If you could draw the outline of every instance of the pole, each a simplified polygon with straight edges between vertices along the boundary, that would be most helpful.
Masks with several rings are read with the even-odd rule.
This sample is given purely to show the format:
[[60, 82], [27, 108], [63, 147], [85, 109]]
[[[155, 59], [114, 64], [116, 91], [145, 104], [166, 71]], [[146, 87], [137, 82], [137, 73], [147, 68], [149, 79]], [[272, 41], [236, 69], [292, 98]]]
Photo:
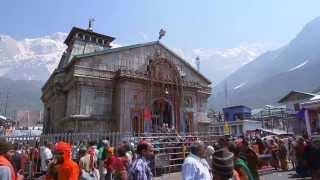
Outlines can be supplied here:
[[27, 111], [27, 126], [29, 129], [29, 111]]
[[309, 110], [307, 109], [305, 109], [304, 113], [306, 125], [307, 132], [309, 137], [311, 137], [311, 133], [312, 135], [311, 130], [310, 119], [309, 114]]
[[5, 113], [4, 111], [5, 117], [7, 116], [7, 112], [8, 100], [9, 94], [7, 90], [5, 105]]

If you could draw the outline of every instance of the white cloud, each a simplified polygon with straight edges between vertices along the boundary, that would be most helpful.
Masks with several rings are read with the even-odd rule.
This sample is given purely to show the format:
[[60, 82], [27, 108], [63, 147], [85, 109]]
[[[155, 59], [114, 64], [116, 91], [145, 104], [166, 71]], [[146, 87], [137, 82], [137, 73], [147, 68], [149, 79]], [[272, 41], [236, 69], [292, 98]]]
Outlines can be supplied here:
[[186, 60], [188, 60], [189, 57], [186, 56], [188, 55], [186, 55], [184, 50], [177, 48], [173, 48], [172, 50], [178, 55], [182, 58]]
[[149, 36], [144, 32], [140, 31], [139, 33], [138, 31], [139, 36], [141, 37], [143, 41], [149, 41]]
[[115, 48], [122, 47], [122, 45], [117, 43], [111, 42], [110, 44], [112, 48]]
[[[52, 34], [41, 37], [33, 38], [26, 38], [22, 40], [16, 40], [9, 36], [0, 34], [0, 76], [7, 75], [5, 74], [10, 73], [9, 77], [15, 79], [15, 71], [19, 72], [25, 70], [25, 72], [20, 72], [19, 77], [23, 76], [23, 79], [47, 79], [48, 73], [52, 73], [55, 68], [57, 67], [61, 57], [66, 48], [64, 41], [67, 37], [67, 33], [58, 32]], [[121, 47], [121, 44], [111, 42], [112, 48]]]
[[[63, 43], [67, 35], [66, 33], [57, 32], [53, 34], [37, 38], [28, 38], [18, 41], [6, 35], [0, 35], [0, 76], [7, 73], [10, 69], [23, 66], [30, 67], [35, 66], [39, 69], [44, 68], [51, 72], [57, 67], [62, 54], [66, 47], [67, 46]], [[236, 70], [245, 64], [253, 60], [258, 56], [268, 50], [278, 47], [277, 45], [264, 43], [241, 43], [238, 47], [221, 49], [215, 48], [197, 48], [189, 50], [178, 48], [172, 48], [176, 53], [192, 65], [195, 66], [195, 59], [198, 55], [201, 61], [200, 70], [203, 74], [213, 81], [214, 85], [215, 84], [222, 80]], [[121, 44], [111, 42], [112, 48], [122, 47], [122, 44]], [[147, 34], [140, 32], [141, 37], [146, 41], [148, 38]], [[31, 71], [30, 76], [34, 77]]]
[[197, 48], [189, 50], [178, 48], [173, 48], [174, 51], [192, 65], [195, 66], [195, 59], [198, 55], [200, 58], [200, 72], [206, 76], [216, 84], [222, 80], [242, 66], [248, 63], [267, 51], [277, 48], [280, 45], [268, 43], [240, 43], [239, 47], [219, 49], [220, 48]]

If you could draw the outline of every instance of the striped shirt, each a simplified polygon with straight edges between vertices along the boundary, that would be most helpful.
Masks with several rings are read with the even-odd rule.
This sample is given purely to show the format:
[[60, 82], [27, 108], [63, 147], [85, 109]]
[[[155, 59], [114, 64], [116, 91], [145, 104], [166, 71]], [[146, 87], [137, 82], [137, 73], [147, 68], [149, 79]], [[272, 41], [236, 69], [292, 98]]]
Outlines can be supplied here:
[[151, 180], [153, 176], [152, 172], [149, 166], [149, 163], [151, 163], [144, 158], [145, 157], [141, 157], [143, 156], [139, 157], [135, 160], [133, 162], [129, 168], [129, 176], [128, 174], [129, 180]]

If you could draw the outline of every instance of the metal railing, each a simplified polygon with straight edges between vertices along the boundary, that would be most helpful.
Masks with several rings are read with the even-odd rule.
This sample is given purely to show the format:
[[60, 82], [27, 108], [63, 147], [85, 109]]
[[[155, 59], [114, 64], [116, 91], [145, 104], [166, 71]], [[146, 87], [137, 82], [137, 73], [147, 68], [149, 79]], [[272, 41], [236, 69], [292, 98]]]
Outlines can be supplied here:
[[[149, 140], [154, 146], [156, 153], [153, 165], [154, 174], [158, 176], [164, 174], [180, 171], [183, 161], [190, 151], [188, 151], [190, 144], [196, 140], [202, 140], [207, 145], [213, 145], [221, 135], [212, 132], [204, 133], [146, 133], [134, 134], [130, 132], [126, 133], [112, 132], [106, 132], [104, 133], [81, 133], [51, 134], [36, 136], [30, 136], [26, 135], [22, 136], [0, 136], [0, 138], [4, 138], [8, 141], [12, 142], [18, 145], [18, 150], [22, 147], [38, 147], [46, 141], [51, 143], [55, 143], [59, 141], [63, 141], [71, 143], [76, 149], [82, 145], [87, 145], [91, 141], [99, 142], [104, 139], [108, 139], [113, 147], [118, 147], [119, 143], [124, 140], [137, 145], [140, 140]], [[39, 172], [35, 172], [31, 169], [40, 169], [35, 162], [38, 159], [30, 159], [26, 167], [30, 167], [25, 172], [25, 176], [31, 178], [35, 176]]]

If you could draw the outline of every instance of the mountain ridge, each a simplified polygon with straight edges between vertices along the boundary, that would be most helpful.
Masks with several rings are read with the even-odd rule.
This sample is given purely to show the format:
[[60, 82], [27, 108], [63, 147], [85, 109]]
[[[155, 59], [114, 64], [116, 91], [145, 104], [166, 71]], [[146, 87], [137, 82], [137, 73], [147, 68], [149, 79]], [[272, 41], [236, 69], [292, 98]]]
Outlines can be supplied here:
[[[260, 107], [267, 104], [276, 104], [278, 99], [279, 98], [291, 90], [298, 90], [310, 92], [314, 91], [320, 85], [320, 81], [316, 77], [320, 77], [320, 71], [316, 68], [320, 68], [320, 52], [316, 50], [320, 45], [320, 35], [318, 32], [320, 29], [320, 16], [307, 24], [297, 36], [287, 45], [279, 49], [262, 54], [254, 60], [239, 69], [225, 79], [224, 81], [217, 85], [215, 94], [210, 99], [210, 106], [219, 109], [228, 104], [228, 99], [233, 101], [228, 105], [238, 105], [240, 104], [250, 106], [254, 108]], [[245, 85], [236, 89], [232, 89], [242, 83], [246, 83]], [[263, 96], [268, 96], [268, 98], [263, 98]], [[226, 89], [226, 83], [229, 88]]]
[[50, 35], [45, 36], [36, 38], [28, 38], [18, 41], [6, 35], [0, 35], [0, 76], [9, 78], [15, 80], [35, 80], [46, 81], [50, 74], [56, 67], [61, 56], [66, 47], [63, 43], [66, 36], [65, 33], [58, 32]]

